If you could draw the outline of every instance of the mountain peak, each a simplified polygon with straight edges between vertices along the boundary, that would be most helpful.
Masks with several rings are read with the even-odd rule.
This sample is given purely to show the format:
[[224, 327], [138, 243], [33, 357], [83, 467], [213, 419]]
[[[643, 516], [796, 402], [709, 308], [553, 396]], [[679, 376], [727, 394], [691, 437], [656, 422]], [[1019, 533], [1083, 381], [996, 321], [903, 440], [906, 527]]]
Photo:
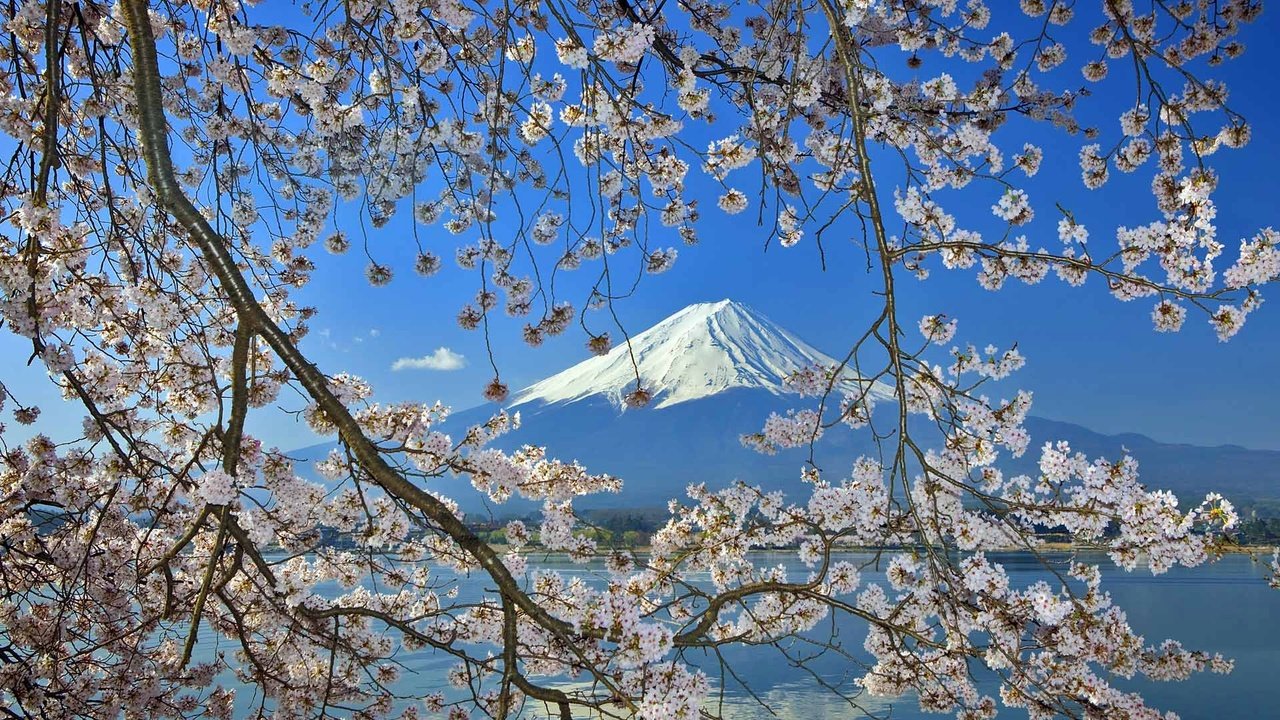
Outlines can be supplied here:
[[699, 309], [704, 309], [708, 312], [714, 312], [733, 307], [747, 312], [751, 312], [750, 308], [729, 298], [726, 298], [719, 301], [692, 304], [686, 307], [686, 310]]
[[776, 395], [786, 393], [782, 380], [796, 371], [816, 365], [833, 365], [837, 362], [742, 303], [728, 299], [689, 305], [632, 338], [630, 344], [621, 343], [604, 356], [591, 358], [520, 391], [513, 397], [513, 407], [533, 403], [568, 403], [592, 397], [603, 397], [616, 407], [623, 407], [623, 398], [636, 387], [637, 369], [643, 387], [651, 392], [657, 409], [713, 395], [735, 388], [761, 388]]
[[[731, 318], [735, 317], [752, 318], [761, 323], [773, 325], [768, 319], [745, 304], [727, 298], [712, 302], [693, 303], [674, 313], [647, 330], [632, 338], [633, 343], [643, 335], [647, 335], [664, 327], [670, 329], [679, 324], [700, 320], [709, 320], [713, 318]], [[717, 332], [712, 326], [707, 326], [708, 332]]]

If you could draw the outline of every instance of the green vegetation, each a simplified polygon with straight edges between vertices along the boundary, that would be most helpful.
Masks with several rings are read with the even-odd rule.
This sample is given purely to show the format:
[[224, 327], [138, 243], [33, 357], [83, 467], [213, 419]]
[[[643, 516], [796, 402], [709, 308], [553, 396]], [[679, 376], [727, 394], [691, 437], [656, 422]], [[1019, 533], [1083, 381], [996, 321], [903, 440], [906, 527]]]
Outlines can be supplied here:
[[[583, 529], [580, 534], [595, 540], [603, 546], [638, 548], [648, 544], [652, 534], [667, 521], [669, 514], [665, 507], [631, 508], [589, 509], [581, 512]], [[522, 520], [530, 530], [531, 545], [535, 547], [540, 545], [538, 529], [540, 521], [536, 513], [520, 517], [512, 517], [470, 523], [471, 529], [483, 540], [492, 545], [503, 545], [507, 543], [506, 524], [512, 520]]]

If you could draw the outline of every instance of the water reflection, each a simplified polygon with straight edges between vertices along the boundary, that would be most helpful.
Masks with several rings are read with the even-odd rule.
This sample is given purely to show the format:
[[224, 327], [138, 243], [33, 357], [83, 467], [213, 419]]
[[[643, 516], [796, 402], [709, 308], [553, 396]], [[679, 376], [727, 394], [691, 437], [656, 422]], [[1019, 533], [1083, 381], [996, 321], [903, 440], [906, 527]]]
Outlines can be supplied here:
[[[1103, 587], [1128, 614], [1132, 625], [1151, 645], [1172, 637], [1189, 647], [1223, 654], [1237, 661], [1234, 672], [1228, 675], [1199, 674], [1182, 683], [1117, 682], [1122, 689], [1142, 692], [1155, 708], [1177, 712], [1184, 719], [1280, 717], [1276, 692], [1280, 663], [1280, 593], [1267, 587], [1264, 563], [1255, 563], [1248, 555], [1231, 555], [1210, 566], [1193, 569], [1177, 569], [1156, 578], [1145, 572], [1126, 573], [1111, 566], [1103, 555], [1079, 557], [1103, 565]], [[725, 648], [722, 658], [736, 673], [725, 678], [706, 710], [731, 720], [815, 720], [872, 716], [908, 720], [943, 717], [921, 713], [913, 698], [874, 698], [859, 694], [855, 682], [869, 656], [862, 648], [866, 625], [846, 616], [819, 628], [832, 636], [842, 652], [818, 653], [814, 646], [795, 642], [785, 648], [790, 658], [774, 648]], [[447, 688], [446, 674], [453, 661], [425, 651], [399, 656], [407, 669], [396, 689], [408, 696]], [[1041, 579], [1052, 580], [1052, 574], [1035, 558], [1024, 553], [990, 554], [991, 560], [1004, 564], [1014, 587], [1023, 587]], [[567, 574], [604, 577], [603, 569], [573, 564], [562, 558], [550, 557], [529, 563], [531, 568], [555, 569]], [[720, 657], [691, 653], [684, 658], [719, 679]], [[760, 554], [760, 565], [786, 564], [796, 577], [806, 572], [790, 555]], [[996, 695], [996, 681], [990, 673], [978, 673], [982, 691]], [[558, 717], [542, 707], [530, 704], [523, 716], [529, 718]], [[246, 687], [236, 706], [247, 714], [251, 708]], [[1026, 711], [1005, 709], [1000, 717], [1026, 718]], [[857, 563], [871, 559], [872, 555], [851, 553], [845, 559]], [[863, 573], [863, 584], [883, 579], [873, 571]], [[1065, 553], [1050, 560], [1065, 565], [1070, 557]], [[790, 661], [796, 657], [806, 657], [803, 670]], [[846, 700], [824, 688], [824, 684], [848, 696]], [[463, 581], [475, 593], [482, 583]], [[560, 685], [568, 691], [574, 683]]]

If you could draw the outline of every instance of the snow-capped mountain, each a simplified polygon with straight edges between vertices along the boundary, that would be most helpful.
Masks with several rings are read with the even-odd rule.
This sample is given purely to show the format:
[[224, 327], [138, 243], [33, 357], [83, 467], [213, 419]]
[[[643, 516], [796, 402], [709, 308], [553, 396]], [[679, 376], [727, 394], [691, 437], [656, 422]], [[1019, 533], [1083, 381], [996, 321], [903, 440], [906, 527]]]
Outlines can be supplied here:
[[[615, 407], [622, 408], [625, 395], [637, 387], [637, 370], [641, 386], [653, 395], [653, 409], [660, 409], [742, 388], [759, 389], [774, 395], [786, 394], [783, 379], [799, 370], [815, 366], [834, 366], [838, 362], [744, 305], [727, 299], [716, 302], [690, 305], [599, 357], [594, 357], [517, 392], [510, 405], [515, 408], [541, 403], [569, 403], [592, 397], [602, 397]], [[892, 390], [879, 382], [870, 389], [873, 395], [889, 398]], [[843, 382], [854, 384], [858, 380], [850, 373]]]

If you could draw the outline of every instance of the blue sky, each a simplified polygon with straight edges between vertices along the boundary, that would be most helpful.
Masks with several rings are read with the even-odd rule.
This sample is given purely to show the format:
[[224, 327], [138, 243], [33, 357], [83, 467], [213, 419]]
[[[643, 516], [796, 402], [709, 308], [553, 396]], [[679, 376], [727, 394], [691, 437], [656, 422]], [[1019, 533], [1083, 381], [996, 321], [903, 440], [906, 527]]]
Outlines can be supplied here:
[[[1074, 422], [1105, 432], [1140, 432], [1165, 441], [1280, 449], [1280, 308], [1266, 303], [1232, 342], [1220, 344], [1203, 318], [1193, 314], [1181, 334], [1157, 334], [1150, 328], [1151, 299], [1120, 304], [1097, 278], [1073, 289], [1051, 277], [1033, 288], [1012, 283], [996, 294], [980, 289], [972, 271], [938, 272], [922, 283], [905, 276], [899, 282], [902, 319], [912, 324], [923, 314], [943, 312], [960, 319], [959, 341], [1005, 346], [1016, 341], [1029, 363], [1014, 377], [1015, 385], [1035, 392], [1034, 414]], [[424, 238], [446, 260], [443, 272], [425, 279], [410, 272], [412, 243], [402, 242], [395, 222], [373, 238], [378, 260], [391, 259], [400, 269], [389, 286], [374, 289], [363, 280], [364, 256], [354, 251], [343, 257], [319, 257], [313, 281], [297, 298], [320, 309], [303, 347], [325, 372], [349, 371], [371, 380], [381, 400], [439, 400], [460, 409], [481, 403], [480, 391], [492, 376], [483, 334], [460, 330], [453, 318], [478, 287], [475, 272], [459, 270], [451, 261], [458, 237]], [[748, 304], [827, 353], [840, 356], [878, 310], [878, 277], [868, 273], [862, 247], [848, 240], [859, 228], [834, 231], [825, 242], [827, 269], [822, 272], [811, 232], [796, 248], [763, 247], [770, 228], [755, 225], [754, 209], [731, 218], [719, 213], [707, 199], [698, 247], [682, 247], [675, 269], [643, 280], [634, 296], [614, 305], [627, 331], [638, 332], [690, 303], [731, 298]], [[1253, 142], [1242, 151], [1222, 150], [1209, 159], [1222, 178], [1217, 194], [1220, 238], [1228, 248], [1218, 267], [1232, 259], [1239, 240], [1268, 225], [1280, 225], [1280, 182], [1276, 168], [1280, 147], [1280, 103], [1272, 91], [1248, 83], [1280, 69], [1280, 52], [1268, 39], [1280, 26], [1271, 14], [1242, 34], [1250, 50], [1222, 73], [1233, 89], [1232, 105], [1254, 124]], [[1046, 147], [1046, 165], [1028, 187], [1039, 215], [1025, 230], [1033, 246], [1056, 247], [1054, 201], [1071, 208], [1091, 230], [1091, 247], [1112, 249], [1116, 224], [1133, 226], [1159, 219], [1149, 192], [1151, 164], [1128, 176], [1117, 173], [1101, 193], [1084, 190], [1074, 158], [1085, 139], [1033, 130], [1028, 136]], [[579, 327], [532, 350], [518, 338], [523, 321], [497, 316], [489, 337], [504, 380], [515, 390], [588, 357]], [[79, 423], [80, 410], [59, 406], [45, 386], [43, 370], [23, 366], [30, 346], [5, 333], [0, 338], [2, 377], [25, 402], [40, 402], [46, 414], [40, 429], [55, 434], [58, 423]], [[289, 448], [316, 442], [305, 426], [267, 415], [249, 426], [271, 444]], [[987, 208], [998, 199], [995, 188], [974, 188], [971, 193], [973, 229], [999, 232]], [[398, 359], [433, 356], [451, 369], [391, 369]], [[589, 324], [607, 330], [609, 322], [592, 312]], [[1068, 62], [1058, 73], [1078, 73], [1078, 63]], [[301, 402], [286, 394], [281, 400], [295, 409]], [[891, 196], [892, 183], [881, 182], [882, 197]], [[760, 418], [745, 418], [744, 429], [758, 425]], [[1114, 138], [1116, 119], [1102, 128]], [[942, 70], [925, 66], [924, 78]], [[659, 245], [680, 245], [674, 238]]]
[[[995, 294], [979, 289], [971, 271], [937, 272], [926, 282], [905, 278], [899, 282], [904, 320], [942, 311], [960, 318], [960, 340], [982, 345], [1017, 343], [1029, 362], [1013, 382], [1036, 393], [1035, 414], [1079, 423], [1103, 432], [1140, 432], [1165, 441], [1280, 449], [1280, 388], [1275, 381], [1280, 353], [1280, 310], [1268, 304], [1252, 315], [1243, 332], [1229, 343], [1219, 343], [1204, 319], [1193, 314], [1181, 334], [1155, 334], [1148, 319], [1153, 300], [1116, 302], [1097, 278], [1073, 289], [1051, 277], [1033, 288], [1011, 283]], [[752, 210], [731, 218], [711, 209], [703, 213], [701, 245], [682, 249], [675, 269], [642, 282], [634, 296], [614, 306], [628, 331], [640, 331], [689, 303], [731, 298], [748, 304], [828, 353], [839, 356], [878, 310], [876, 276], [868, 274], [862, 248], [833, 234], [826, 241], [827, 270], [823, 273], [811, 233], [795, 248], [763, 247], [769, 228], [756, 226]], [[434, 278], [422, 279], [404, 273], [384, 289], [368, 288], [358, 279], [361, 257], [320, 268], [304, 295], [323, 308], [314, 326], [330, 330], [327, 342], [307, 344], [323, 367], [343, 367], [372, 379], [385, 398], [443, 401], [460, 408], [478, 404], [481, 387], [492, 377], [482, 336], [458, 329], [452, 316], [475, 289], [475, 277], [450, 267]], [[1248, 85], [1251, 79], [1280, 68], [1280, 52], [1264, 38], [1278, 27], [1271, 15], [1243, 33], [1249, 52], [1222, 75], [1232, 85], [1232, 105], [1254, 124], [1253, 142], [1242, 151], [1221, 150], [1208, 160], [1222, 178], [1217, 194], [1220, 238], [1228, 248], [1218, 267], [1232, 257], [1239, 240], [1280, 221], [1280, 185], [1275, 166], [1280, 154], [1280, 106], [1272, 92]], [[1040, 214], [1026, 230], [1032, 244], [1056, 247], [1054, 201], [1069, 207], [1090, 227], [1093, 248], [1114, 249], [1114, 228], [1160, 219], [1150, 195], [1150, 164], [1130, 175], [1117, 174], [1101, 192], [1082, 187], [1074, 157], [1085, 139], [1033, 129], [1028, 136], [1046, 148], [1046, 165], [1028, 186]], [[518, 340], [520, 322], [497, 318], [490, 338], [504, 378], [514, 390], [588, 357], [577, 328], [530, 351]], [[427, 356], [443, 346], [466, 358], [466, 366], [454, 371], [388, 370], [397, 358]], [[997, 200], [994, 188], [974, 190], [972, 228], [997, 232], [987, 208]], [[1100, 118], [1105, 137], [1114, 137], [1116, 119]], [[1079, 72], [1070, 61], [1059, 72]]]
[[[1280, 347], [1280, 311], [1268, 304], [1252, 315], [1243, 332], [1229, 343], [1219, 343], [1204, 319], [1193, 314], [1181, 334], [1155, 334], [1150, 323], [1151, 298], [1124, 304], [1112, 298], [1097, 277], [1077, 289], [1051, 278], [1032, 288], [1012, 282], [996, 294], [979, 288], [971, 271], [937, 272], [927, 281], [899, 280], [904, 320], [942, 311], [960, 318], [960, 340], [982, 345], [1018, 343], [1029, 364], [1013, 378], [1016, 385], [1035, 392], [1035, 414], [1079, 423], [1103, 432], [1140, 432], [1165, 441], [1280, 449], [1280, 391], [1275, 380]], [[827, 270], [822, 272], [811, 232], [796, 248], [763, 247], [770, 228], [757, 226], [753, 210], [731, 218], [709, 208], [703, 212], [701, 245], [683, 249], [674, 270], [642, 281], [635, 295], [614, 307], [629, 332], [641, 331], [687, 304], [728, 297], [748, 304], [831, 355], [841, 355], [878, 310], [878, 277], [868, 274], [862, 249], [834, 232], [825, 243]], [[324, 344], [311, 337], [308, 347], [324, 367], [343, 367], [372, 379], [386, 399], [441, 400], [460, 409], [480, 403], [480, 390], [492, 375], [482, 335], [458, 329], [452, 318], [477, 285], [474, 276], [451, 267], [429, 280], [403, 273], [386, 288], [368, 288], [357, 277], [364, 259], [352, 257], [319, 269], [303, 295], [323, 308], [314, 327], [330, 331]], [[1272, 92], [1248, 86], [1251, 78], [1280, 67], [1280, 53], [1264, 37], [1278, 27], [1271, 15], [1243, 33], [1249, 52], [1222, 74], [1232, 86], [1232, 105], [1254, 124], [1253, 142], [1242, 151], [1221, 150], [1208, 160], [1222, 178], [1217, 194], [1220, 237], [1228, 248], [1218, 267], [1233, 256], [1239, 240], [1280, 221], [1276, 161], [1280, 156], [1280, 106]], [[1085, 139], [1033, 129], [1028, 136], [1046, 148], [1046, 165], [1028, 186], [1040, 214], [1026, 230], [1032, 244], [1056, 247], [1054, 201], [1069, 207], [1090, 227], [1092, 247], [1112, 250], [1116, 225], [1136, 226], [1159, 218], [1150, 194], [1151, 165], [1129, 175], [1117, 174], [1101, 192], [1084, 190], [1074, 158]], [[496, 317], [490, 339], [504, 379], [515, 390], [588, 357], [578, 328], [533, 350], [518, 340], [521, 322]], [[451, 371], [389, 370], [396, 358], [426, 356], [443, 347], [466, 358], [466, 367]], [[971, 227], [998, 232], [987, 208], [997, 200], [995, 188], [975, 189]], [[1099, 120], [1106, 138], [1114, 138], [1117, 120], [1110, 115]], [[593, 327], [607, 327], [607, 320], [593, 313]], [[1077, 73], [1077, 65], [1069, 62], [1058, 72]], [[446, 258], [452, 245], [439, 246]], [[882, 182], [882, 196], [893, 191]]]
[[[1280, 316], [1270, 304], [1253, 314], [1242, 333], [1229, 343], [1219, 343], [1206, 321], [1194, 315], [1180, 334], [1157, 334], [1150, 328], [1150, 299], [1120, 304], [1095, 277], [1082, 288], [1071, 288], [1051, 277], [1033, 288], [1011, 283], [995, 294], [980, 289], [971, 272], [935, 273], [928, 281], [900, 280], [900, 302], [905, 320], [941, 310], [961, 319], [959, 339], [980, 345], [1018, 343], [1029, 364], [1012, 381], [1036, 394], [1035, 414], [1079, 423], [1103, 432], [1142, 432], [1160, 440], [1207, 444], [1234, 443], [1251, 447], [1280, 449], [1280, 391], [1274, 381], [1280, 349]], [[482, 335], [458, 328], [452, 317], [475, 285], [470, 276], [448, 270], [429, 280], [403, 273], [386, 288], [369, 288], [360, 277], [358, 261], [343, 271], [322, 265], [303, 296], [322, 307], [306, 346], [322, 368], [343, 368], [372, 380], [384, 399], [440, 400], [459, 409], [479, 404], [481, 387], [492, 377]], [[689, 303], [729, 298], [748, 304], [827, 353], [839, 356], [878, 310], [878, 277], [867, 274], [861, 248], [828, 241], [826, 273], [820, 270], [816, 246], [804, 241], [794, 248], [762, 247], [768, 229], [716, 221], [699, 246], [684, 249], [674, 270], [642, 281], [635, 295], [614, 305], [628, 332], [639, 332]], [[1277, 156], [1261, 137], [1224, 170], [1219, 200], [1222, 234], [1234, 246], [1237, 236], [1274, 221], [1274, 198], [1280, 184], [1268, 177], [1268, 161]], [[497, 317], [490, 338], [504, 379], [515, 390], [589, 357], [577, 327], [535, 349], [526, 348], [517, 336], [522, 323]], [[449, 371], [389, 369], [398, 358], [430, 356], [442, 347], [465, 357], [465, 368]], [[1095, 225], [1095, 242], [1114, 242]], [[1052, 224], [1033, 224], [1052, 238]]]

